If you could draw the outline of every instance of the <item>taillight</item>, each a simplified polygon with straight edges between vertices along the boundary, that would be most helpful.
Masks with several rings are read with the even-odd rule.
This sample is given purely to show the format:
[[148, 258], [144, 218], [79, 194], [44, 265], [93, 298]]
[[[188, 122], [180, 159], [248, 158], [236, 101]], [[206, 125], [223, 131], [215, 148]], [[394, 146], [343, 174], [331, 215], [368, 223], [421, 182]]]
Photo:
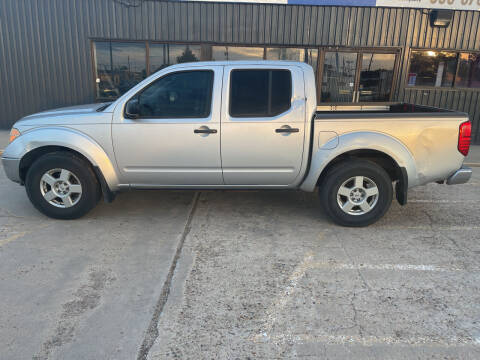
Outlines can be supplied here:
[[459, 128], [458, 148], [459, 152], [466, 156], [468, 155], [471, 139], [471, 123], [472, 122], [469, 121], [462, 123]]

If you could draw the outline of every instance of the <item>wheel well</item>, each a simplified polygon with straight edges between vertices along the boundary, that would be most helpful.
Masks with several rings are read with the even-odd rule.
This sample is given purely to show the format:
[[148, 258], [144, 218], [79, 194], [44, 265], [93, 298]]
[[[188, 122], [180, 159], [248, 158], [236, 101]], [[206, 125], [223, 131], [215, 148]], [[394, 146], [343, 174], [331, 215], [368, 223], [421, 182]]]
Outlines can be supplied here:
[[317, 184], [321, 182], [325, 174], [327, 174], [330, 169], [335, 166], [339, 163], [346, 160], [357, 159], [367, 160], [371, 161], [375, 163], [384, 169], [391, 178], [392, 182], [398, 180], [402, 179], [402, 172], [400, 167], [394, 159], [388, 155], [380, 151], [367, 149], [360, 149], [347, 152], [340, 155], [335, 158], [324, 168], [319, 177]]
[[[48, 153], [56, 152], [60, 151], [65, 152], [69, 152], [84, 160], [93, 167], [91, 163], [85, 156], [78, 152], [69, 148], [60, 146], [44, 146], [35, 149], [27, 153], [21, 160], [19, 168], [19, 172], [22, 183], [25, 181], [26, 175], [31, 165], [39, 158], [44, 155]], [[99, 180], [97, 174], [97, 180]]]

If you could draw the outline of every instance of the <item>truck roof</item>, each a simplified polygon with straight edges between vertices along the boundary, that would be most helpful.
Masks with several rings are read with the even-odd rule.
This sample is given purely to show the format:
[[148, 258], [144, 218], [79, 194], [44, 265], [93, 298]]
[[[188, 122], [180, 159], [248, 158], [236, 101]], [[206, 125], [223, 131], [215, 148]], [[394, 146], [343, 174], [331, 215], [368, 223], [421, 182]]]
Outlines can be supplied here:
[[221, 66], [249, 65], [259, 65], [266, 66], [264, 65], [277, 66], [283, 66], [287, 65], [294, 66], [298, 66], [304, 68], [311, 68], [310, 65], [303, 62], [296, 61], [272, 60], [251, 60], [247, 61], [243, 60], [241, 61], [209, 61], [189, 62], [177, 64], [169, 66], [170, 69], [175, 68], [181, 68], [187, 66], [189, 67], [194, 66], [196, 67], [220, 65]]

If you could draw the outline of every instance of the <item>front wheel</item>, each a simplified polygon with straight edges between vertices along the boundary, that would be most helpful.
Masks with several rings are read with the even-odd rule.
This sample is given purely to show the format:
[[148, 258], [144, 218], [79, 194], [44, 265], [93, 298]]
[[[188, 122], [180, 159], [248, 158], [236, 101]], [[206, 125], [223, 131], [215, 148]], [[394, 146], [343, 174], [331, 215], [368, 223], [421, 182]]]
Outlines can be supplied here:
[[392, 201], [393, 193], [392, 181], [384, 169], [373, 162], [364, 160], [348, 160], [337, 165], [328, 171], [323, 181], [321, 182], [319, 192], [322, 206], [326, 214], [337, 224], [345, 226], [358, 227], [370, 225], [380, 219], [388, 210]]
[[27, 172], [25, 184], [28, 197], [36, 208], [44, 214], [50, 217], [60, 219], [75, 219], [84, 215], [92, 209], [96, 205], [101, 194], [101, 189], [94, 173], [89, 163], [69, 152], [55, 152], [44, 155], [34, 162]]

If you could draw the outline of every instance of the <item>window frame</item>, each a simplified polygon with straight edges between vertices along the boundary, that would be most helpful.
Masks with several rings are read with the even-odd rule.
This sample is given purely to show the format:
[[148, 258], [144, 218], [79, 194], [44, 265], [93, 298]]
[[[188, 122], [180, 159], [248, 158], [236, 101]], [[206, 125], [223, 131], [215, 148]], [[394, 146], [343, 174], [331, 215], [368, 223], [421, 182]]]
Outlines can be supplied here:
[[154, 80], [136, 93], [127, 100], [123, 109], [122, 114], [124, 118], [129, 118], [126, 114], [127, 104], [142, 93], [159, 81], [165, 78], [170, 75], [175, 74], [181, 73], [200, 72], [209, 72], [212, 74], [210, 91], [209, 100], [210, 103], [208, 115], [204, 117], [192, 116], [173, 117], [155, 116], [140, 116], [135, 120], [148, 119], [158, 119], [162, 120], [171, 119], [209, 119], [212, 115], [213, 95], [213, 91], [215, 80], [215, 71], [212, 69], [201, 69], [195, 70], [189, 69], [187, 70], [180, 70], [167, 73]]
[[[318, 66], [316, 82], [317, 86], [317, 104], [320, 106], [343, 106], [348, 104], [352, 104], [357, 106], [370, 105], [377, 105], [390, 104], [394, 103], [392, 99], [393, 99], [397, 90], [397, 86], [401, 81], [401, 63], [403, 60], [403, 55], [404, 53], [402, 47], [398, 46], [387, 47], [383, 46], [378, 47], [370, 46], [361, 46], [357, 47], [347, 46], [322, 46], [324, 47], [319, 47]], [[360, 80], [360, 69], [362, 61], [362, 56], [364, 53], [385, 54], [394, 54], [395, 58], [392, 83], [389, 100], [387, 101], [365, 102], [322, 102], [321, 97], [322, 93], [321, 86], [322, 88], [323, 75], [325, 63], [325, 54], [329, 52], [336, 52], [357, 53], [357, 62], [354, 85], [354, 88], [358, 88]]]
[[[314, 49], [318, 50], [316, 65], [315, 63], [316, 80], [317, 82], [321, 58], [321, 54], [323, 47], [314, 45], [296, 44], [289, 45], [281, 44], [246, 44], [224, 43], [208, 41], [201, 42], [197, 41], [191, 41], [153, 40], [115, 39], [94, 37], [90, 37], [90, 51], [92, 71], [93, 86], [94, 94], [96, 94], [96, 68], [94, 50], [95, 42], [123, 42], [144, 43], [146, 48], [146, 78], [155, 73], [155, 71], [151, 71], [150, 66], [150, 44], [175, 45], [196, 45], [236, 47], [261, 47], [264, 49], [263, 54], [263, 60], [266, 60], [266, 48], [300, 48], [305, 50]], [[121, 95], [115, 98], [105, 98], [94, 96], [94, 102], [108, 102], [115, 101], [123, 95], [122, 93]], [[210, 59], [208, 60], [200, 60], [203, 61], [214, 61]]]
[[[480, 88], [456, 86], [456, 81], [459, 69], [460, 62], [459, 61], [459, 55], [462, 53], [476, 54], [476, 55], [480, 56], [480, 51], [470, 50], [464, 50], [441, 48], [421, 48], [413, 47], [409, 49], [407, 65], [404, 78], [403, 84], [404, 90], [425, 90], [448, 91], [474, 91], [479, 92]], [[447, 87], [423, 86], [408, 86], [408, 76], [411, 65], [412, 55], [412, 51], [425, 51], [446, 52], [450, 52], [456, 54], [456, 68], [454, 76], [452, 83], [454, 85]]]
[[94, 96], [95, 102], [110, 102], [115, 101], [120, 98], [124, 94], [121, 94], [117, 97], [113, 98], [105, 97], [96, 97], [97, 89], [97, 68], [95, 50], [95, 43], [97, 42], [110, 43], [141, 43], [145, 44], [145, 49], [146, 63], [145, 61], [146, 78], [150, 75], [149, 68], [149, 48], [148, 41], [134, 40], [113, 39], [101, 38], [90, 38], [90, 50], [92, 71]]
[[[238, 68], [230, 70], [229, 79], [229, 90], [228, 97], [229, 101], [228, 108], [228, 116], [231, 118], [236, 119], [267, 118], [274, 118], [279, 116], [291, 110], [292, 108], [293, 86], [293, 77], [292, 73], [290, 69], [284, 68], [278, 68], [267, 67], [263, 68]], [[270, 73], [273, 71], [287, 71], [290, 75], [290, 104], [289, 108], [279, 113], [273, 115], [269, 114], [260, 116], [251, 114], [242, 116], [235, 116], [231, 114], [232, 102], [232, 85], [233, 83], [232, 78], [232, 74], [236, 71], [267, 71]], [[268, 110], [271, 110], [271, 93], [268, 96], [269, 101]], [[269, 75], [269, 91], [271, 91], [271, 79]]]

